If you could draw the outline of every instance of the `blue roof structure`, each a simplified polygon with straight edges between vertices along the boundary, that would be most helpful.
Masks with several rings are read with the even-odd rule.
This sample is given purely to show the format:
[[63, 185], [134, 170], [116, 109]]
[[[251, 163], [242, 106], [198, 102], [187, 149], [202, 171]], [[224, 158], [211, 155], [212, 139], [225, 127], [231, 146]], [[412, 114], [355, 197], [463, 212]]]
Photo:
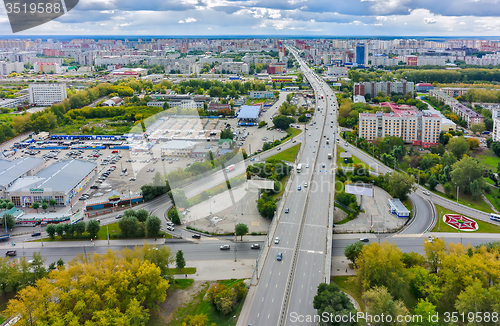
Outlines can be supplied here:
[[245, 105], [244, 107], [243, 105], [238, 113], [237, 119], [256, 119], [259, 117], [260, 113], [260, 106], [251, 106]]

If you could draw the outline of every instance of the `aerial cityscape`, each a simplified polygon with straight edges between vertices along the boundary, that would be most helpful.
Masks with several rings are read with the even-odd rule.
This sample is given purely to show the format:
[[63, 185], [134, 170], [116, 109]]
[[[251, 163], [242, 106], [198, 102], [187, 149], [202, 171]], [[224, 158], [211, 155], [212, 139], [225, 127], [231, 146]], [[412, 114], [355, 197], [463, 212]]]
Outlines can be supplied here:
[[500, 309], [500, 41], [497, 8], [486, 3], [466, 1], [457, 6], [429, 3], [370, 1], [329, 3], [322, 1], [255, 2], [191, 1], [153, 3], [75, 1], [18, 2], [6, 0], [4, 18], [0, 23], [0, 313], [0, 326], [49, 325], [239, 326], [310, 325], [499, 325]]

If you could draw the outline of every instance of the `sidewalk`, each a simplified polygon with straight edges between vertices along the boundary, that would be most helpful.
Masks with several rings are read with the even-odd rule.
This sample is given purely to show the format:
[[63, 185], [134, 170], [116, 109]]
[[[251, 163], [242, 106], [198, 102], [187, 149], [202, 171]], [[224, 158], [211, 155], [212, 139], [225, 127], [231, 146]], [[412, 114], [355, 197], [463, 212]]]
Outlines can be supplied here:
[[255, 265], [255, 259], [239, 259], [235, 262], [233, 258], [232, 260], [216, 260], [212, 261], [208, 260], [204, 261], [186, 261], [186, 267], [196, 267], [196, 274], [187, 274], [174, 275], [174, 278], [178, 279], [182, 279], [186, 278], [193, 279], [196, 281], [211, 281], [233, 279], [249, 279], [252, 275]]
[[[164, 238], [158, 238], [156, 242], [154, 239], [133, 239], [113, 240], [109, 240], [109, 246], [108, 244], [108, 240], [98, 240], [94, 242], [96, 243], [87, 240], [85, 241], [43, 241], [43, 247], [46, 248], [54, 248], [67, 247], [65, 248], [88, 246], [86, 247], [94, 246], [98, 247], [119, 246], [129, 246], [142, 245], [146, 242], [147, 244], [154, 245], [164, 245]], [[12, 242], [0, 242], [0, 248], [23, 248], [23, 242], [15, 242], [16, 246], [11, 245]], [[39, 241], [26, 241], [24, 244], [24, 248], [42, 248], [42, 243]], [[189, 242], [192, 240], [184, 239], [165, 239], [165, 245], [176, 243], [174, 244], [185, 243]]]

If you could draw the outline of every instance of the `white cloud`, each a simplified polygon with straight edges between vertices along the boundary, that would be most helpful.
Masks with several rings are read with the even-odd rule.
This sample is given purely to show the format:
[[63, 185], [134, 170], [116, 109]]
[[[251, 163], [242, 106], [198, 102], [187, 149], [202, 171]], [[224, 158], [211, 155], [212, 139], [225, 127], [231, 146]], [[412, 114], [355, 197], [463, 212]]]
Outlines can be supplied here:
[[179, 20], [178, 23], [190, 23], [195, 22], [198, 20], [192, 17], [189, 18], [184, 19], [186, 20]]
[[436, 22], [437, 21], [433, 18], [424, 18], [424, 22], [427, 24], [435, 24]]

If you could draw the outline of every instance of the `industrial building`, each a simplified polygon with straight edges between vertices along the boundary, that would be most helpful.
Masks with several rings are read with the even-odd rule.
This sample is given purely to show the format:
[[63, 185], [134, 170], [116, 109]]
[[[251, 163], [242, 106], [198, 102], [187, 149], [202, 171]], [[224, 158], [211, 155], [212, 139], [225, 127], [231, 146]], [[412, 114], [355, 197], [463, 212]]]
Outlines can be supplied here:
[[60, 102], [67, 98], [66, 84], [62, 83], [53, 83], [49, 84], [29, 84], [29, 103], [41, 106], [49, 106], [55, 103]]
[[179, 156], [186, 157], [190, 156], [194, 148], [196, 147], [197, 143], [192, 141], [180, 140], [172, 140], [166, 142], [161, 148], [161, 156]]
[[55, 199], [58, 206], [64, 206], [69, 204], [78, 194], [97, 174], [97, 164], [79, 160], [71, 160], [52, 164], [35, 175], [21, 177], [14, 181], [5, 191], [5, 196], [13, 202], [17, 206], [30, 206], [35, 202], [40, 202], [44, 199], [48, 201]]
[[4, 160], [0, 160], [0, 198], [3, 199], [5, 198], [5, 190], [9, 187], [18, 179], [27, 176], [31, 176], [35, 175], [42, 170], [45, 166], [45, 160], [38, 158], [31, 157], [22, 158], [16, 159], [12, 161]]
[[258, 124], [258, 118], [260, 117], [261, 111], [261, 107], [259, 106], [242, 106], [237, 116], [238, 120], [238, 125], [242, 126], [243, 125], [249, 125], [249, 126]]
[[401, 218], [408, 217], [410, 216], [410, 212], [403, 204], [400, 200], [396, 198], [397, 199], [388, 199], [388, 203], [391, 213], [396, 215]]

